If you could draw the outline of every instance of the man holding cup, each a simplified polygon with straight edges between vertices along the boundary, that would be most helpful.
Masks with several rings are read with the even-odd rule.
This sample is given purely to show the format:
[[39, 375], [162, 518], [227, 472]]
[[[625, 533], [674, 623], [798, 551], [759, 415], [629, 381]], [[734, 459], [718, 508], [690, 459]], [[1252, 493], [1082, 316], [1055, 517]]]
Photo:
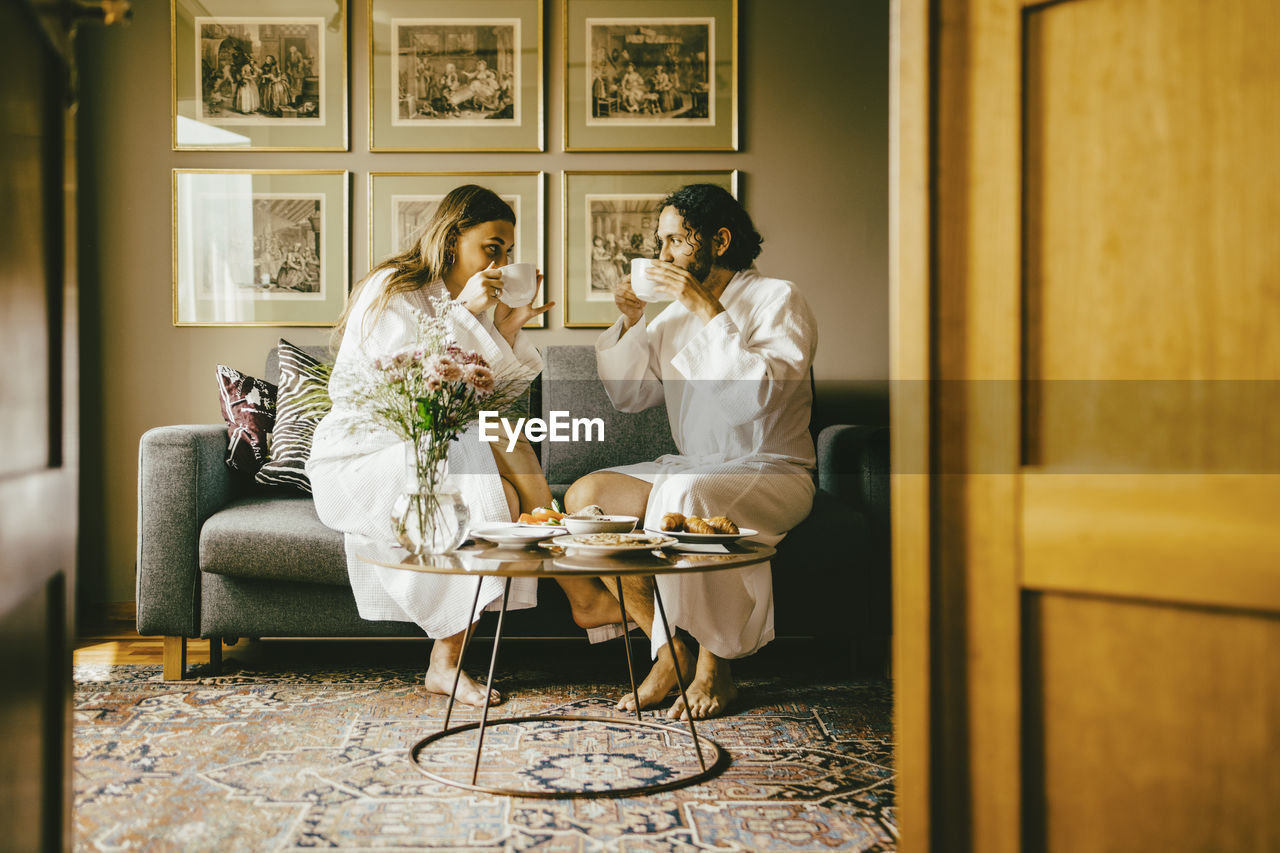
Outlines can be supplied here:
[[[596, 471], [573, 484], [565, 498], [569, 511], [594, 503], [611, 512], [641, 516], [647, 529], [659, 530], [667, 512], [706, 518], [725, 515], [739, 526], [758, 529], [757, 540], [773, 545], [809, 514], [814, 492], [815, 449], [808, 429], [812, 398], [809, 376], [817, 339], [815, 318], [794, 283], [760, 275], [753, 266], [762, 241], [743, 206], [722, 187], [696, 183], [672, 193], [661, 204], [657, 229], [658, 259], [635, 258], [631, 274], [619, 281], [614, 298], [622, 316], [596, 342], [599, 374], [611, 400], [620, 411], [639, 411], [665, 402], [678, 452], [649, 462]], [[669, 622], [699, 642], [697, 661], [679, 633], [669, 649], [654, 619], [651, 578], [630, 580], [628, 610], [653, 638], [655, 664], [638, 691], [641, 707], [660, 705], [676, 687], [674, 662], [684, 676], [697, 669], [687, 691], [689, 708], [677, 697], [668, 716], [710, 717], [723, 713], [736, 696], [729, 661], [752, 654], [774, 637], [771, 568], [767, 563], [743, 569], [662, 576], [658, 580]], [[671, 302], [651, 323], [643, 318], [647, 302]], [[630, 693], [618, 703], [621, 710], [635, 707]]]

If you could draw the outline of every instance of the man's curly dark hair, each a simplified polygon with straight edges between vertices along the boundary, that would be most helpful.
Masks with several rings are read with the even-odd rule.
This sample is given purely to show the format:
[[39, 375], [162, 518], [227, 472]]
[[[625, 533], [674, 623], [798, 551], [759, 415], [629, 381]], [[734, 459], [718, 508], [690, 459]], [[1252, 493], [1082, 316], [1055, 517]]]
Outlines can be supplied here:
[[763, 239], [756, 230], [748, 213], [733, 195], [720, 186], [709, 184], [692, 184], [670, 193], [662, 202], [658, 210], [671, 206], [681, 215], [687, 228], [694, 232], [692, 236], [698, 244], [706, 241], [721, 228], [727, 228], [731, 235], [730, 245], [723, 255], [713, 260], [715, 264], [737, 272], [749, 268], [760, 253]]

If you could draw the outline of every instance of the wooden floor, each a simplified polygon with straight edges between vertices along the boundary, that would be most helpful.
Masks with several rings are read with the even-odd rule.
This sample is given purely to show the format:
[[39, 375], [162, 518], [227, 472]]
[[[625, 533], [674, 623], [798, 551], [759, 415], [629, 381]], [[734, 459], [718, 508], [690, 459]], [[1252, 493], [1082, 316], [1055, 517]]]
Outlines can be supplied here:
[[[136, 631], [132, 622], [120, 620], [108, 623], [105, 627], [77, 640], [73, 656], [75, 664], [115, 664], [160, 665], [163, 659], [164, 637], [141, 637]], [[207, 664], [209, 660], [209, 641], [193, 640], [187, 644], [187, 665]], [[224, 659], [246, 653], [250, 644], [241, 640], [236, 646], [223, 645]]]

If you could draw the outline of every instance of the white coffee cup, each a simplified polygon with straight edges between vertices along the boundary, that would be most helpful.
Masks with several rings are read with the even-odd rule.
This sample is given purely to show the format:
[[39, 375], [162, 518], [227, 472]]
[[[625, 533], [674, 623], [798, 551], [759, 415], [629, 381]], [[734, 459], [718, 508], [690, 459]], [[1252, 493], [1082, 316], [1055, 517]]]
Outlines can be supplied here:
[[648, 302], [671, 301], [672, 297], [668, 293], [656, 290], [656, 283], [648, 277], [648, 272], [653, 263], [653, 259], [640, 257], [631, 260], [631, 289], [640, 300]]
[[500, 301], [509, 306], [514, 307], [530, 304], [536, 292], [537, 285], [536, 268], [533, 263], [517, 263], [507, 265], [500, 268], [503, 285], [503, 291], [499, 297]]

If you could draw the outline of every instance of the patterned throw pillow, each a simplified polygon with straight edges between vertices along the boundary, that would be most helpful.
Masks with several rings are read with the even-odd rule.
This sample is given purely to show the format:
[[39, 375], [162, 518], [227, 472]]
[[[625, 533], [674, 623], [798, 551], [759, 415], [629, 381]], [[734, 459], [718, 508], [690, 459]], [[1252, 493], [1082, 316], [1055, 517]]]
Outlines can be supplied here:
[[277, 389], [274, 384], [241, 373], [225, 365], [217, 365], [222, 415], [227, 425], [229, 439], [226, 462], [229, 467], [247, 476], [254, 476], [268, 458], [270, 437], [275, 422]]
[[311, 486], [305, 471], [305, 465], [310, 453], [315, 428], [332, 407], [327, 391], [329, 366], [284, 339], [280, 339], [278, 349], [281, 376], [277, 397], [275, 425], [271, 443], [270, 460], [260, 468], [255, 478], [258, 483], [271, 486], [289, 486], [310, 494]]

